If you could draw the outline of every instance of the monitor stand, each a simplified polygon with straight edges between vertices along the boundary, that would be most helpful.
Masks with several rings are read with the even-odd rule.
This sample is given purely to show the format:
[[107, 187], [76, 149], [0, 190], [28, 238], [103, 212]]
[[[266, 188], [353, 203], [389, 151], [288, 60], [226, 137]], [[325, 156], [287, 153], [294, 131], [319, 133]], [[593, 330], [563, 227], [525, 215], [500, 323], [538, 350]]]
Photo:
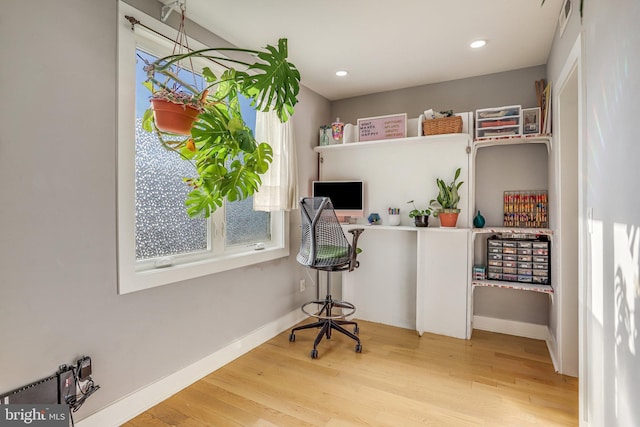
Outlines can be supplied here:
[[350, 224], [351, 218], [350, 216], [337, 216], [338, 220], [340, 224]]

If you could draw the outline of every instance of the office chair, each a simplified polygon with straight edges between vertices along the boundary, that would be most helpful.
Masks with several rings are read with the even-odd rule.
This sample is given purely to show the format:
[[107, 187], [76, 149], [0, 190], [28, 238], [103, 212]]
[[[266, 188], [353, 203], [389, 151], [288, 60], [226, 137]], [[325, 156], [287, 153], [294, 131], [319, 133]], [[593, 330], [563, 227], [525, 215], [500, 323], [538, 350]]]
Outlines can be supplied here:
[[[332, 299], [331, 290], [331, 272], [352, 271], [360, 265], [357, 259], [357, 243], [359, 236], [365, 229], [361, 228], [348, 230], [353, 235], [351, 245], [342, 229], [329, 198], [325, 197], [308, 197], [300, 199], [302, 236], [300, 249], [296, 259], [299, 263], [313, 269], [327, 272], [327, 293], [325, 299], [318, 299], [307, 302], [301, 308], [303, 312], [309, 316], [317, 318], [316, 322], [292, 328], [289, 338], [290, 343], [295, 341], [295, 332], [303, 329], [320, 328], [310, 354], [313, 359], [318, 357], [317, 346], [324, 337], [330, 340], [333, 329], [356, 341], [355, 351], [359, 353], [363, 350], [358, 335], [359, 329], [357, 323], [345, 319], [355, 313], [355, 306], [349, 302]], [[354, 326], [353, 333], [344, 328], [345, 325]], [[315, 312], [310, 311], [314, 305], [321, 310]], [[340, 313], [334, 312], [334, 308], [340, 309]]]

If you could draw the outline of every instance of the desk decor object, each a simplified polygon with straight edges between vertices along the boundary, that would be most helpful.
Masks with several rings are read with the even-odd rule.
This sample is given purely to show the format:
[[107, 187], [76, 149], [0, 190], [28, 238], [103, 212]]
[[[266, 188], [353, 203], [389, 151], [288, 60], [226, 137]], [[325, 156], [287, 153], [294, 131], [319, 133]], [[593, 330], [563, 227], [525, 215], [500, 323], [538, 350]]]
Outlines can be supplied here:
[[388, 211], [388, 225], [395, 226], [401, 225], [400, 224], [401, 220], [400, 215], [400, 209], [398, 208], [389, 208]]
[[414, 219], [414, 223], [416, 227], [428, 227], [428, 223], [429, 217], [432, 213], [432, 209], [428, 208], [421, 210], [417, 209], [415, 205], [414, 200], [406, 202], [412, 205], [413, 209], [409, 213], [409, 218]]
[[322, 125], [320, 128], [320, 132], [319, 143], [320, 146], [326, 146], [330, 144], [330, 139], [329, 134], [330, 126], [326, 125]]
[[473, 224], [475, 228], [483, 228], [485, 224], [485, 219], [482, 215], [480, 211], [478, 209], [478, 212], [476, 216], [475, 216], [473, 220]]
[[430, 201], [430, 205], [437, 208], [434, 214], [440, 221], [441, 227], [456, 227], [458, 216], [460, 212], [458, 208], [458, 204], [460, 200], [459, 190], [464, 181], [456, 182], [461, 173], [461, 168], [457, 168], [454, 175], [454, 179], [447, 185], [440, 177], [436, 179], [437, 186], [439, 193], [436, 198]]
[[507, 227], [534, 228], [548, 228], [548, 195], [547, 191], [541, 190], [539, 191], [505, 191], [503, 197], [503, 212], [504, 216], [503, 225]]
[[367, 141], [404, 138], [407, 136], [407, 113], [400, 114], [357, 119], [358, 133], [358, 141]]
[[461, 133], [463, 128], [463, 122], [462, 117], [454, 115], [453, 110], [435, 112], [431, 109], [424, 112], [425, 119], [422, 123], [422, 127], [423, 135], [427, 136], [430, 135], [436, 135], [454, 133]]
[[523, 121], [523, 135], [536, 134], [540, 134], [540, 124], [541, 110], [540, 106], [535, 108], [522, 109]]
[[477, 264], [473, 265], [473, 269], [472, 272], [473, 276], [473, 280], [486, 280], [487, 276], [486, 275], [486, 265]]
[[368, 217], [368, 223], [371, 225], [377, 225], [381, 223], [381, 218], [379, 214], [377, 213], [371, 213]]
[[335, 121], [331, 124], [332, 134], [333, 139], [336, 141], [341, 141], [343, 138], [344, 124], [340, 119], [338, 116]]

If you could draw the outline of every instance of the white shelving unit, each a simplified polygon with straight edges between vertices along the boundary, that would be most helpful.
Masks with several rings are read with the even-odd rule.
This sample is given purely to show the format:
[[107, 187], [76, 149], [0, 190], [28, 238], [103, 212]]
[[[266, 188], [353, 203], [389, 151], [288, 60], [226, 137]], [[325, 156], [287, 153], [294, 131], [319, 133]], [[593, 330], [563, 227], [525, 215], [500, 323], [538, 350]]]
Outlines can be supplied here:
[[[490, 147], [494, 150], [498, 147], [510, 147], [504, 149], [515, 150], [511, 147], [523, 146], [533, 144], [540, 144], [545, 145], [548, 165], [552, 147], [551, 135], [516, 135], [488, 139], [484, 138], [474, 140], [473, 147], [472, 170], [472, 206], [475, 206], [478, 190], [476, 186], [479, 175], [487, 170], [479, 170], [476, 158], [479, 151]], [[490, 222], [485, 228], [472, 228], [469, 248], [470, 252], [469, 256], [472, 264], [482, 258], [486, 261], [486, 254], [481, 243], [475, 244], [480, 236], [488, 236], [494, 234], [500, 234], [543, 235], [548, 236], [553, 243], [554, 230], [547, 228], [536, 228], [504, 227]], [[508, 289], [539, 294], [544, 294], [548, 296], [550, 301], [553, 301], [554, 293], [554, 284], [543, 284], [505, 281], [489, 280], [476, 280], [470, 279], [470, 294], [469, 298], [470, 304], [468, 316], [471, 321], [474, 317], [474, 296], [476, 289], [481, 288]], [[480, 167], [487, 167], [486, 156]], [[492, 151], [492, 156], [498, 152]], [[493, 219], [496, 219], [494, 211]], [[485, 185], [490, 184], [485, 181]]]

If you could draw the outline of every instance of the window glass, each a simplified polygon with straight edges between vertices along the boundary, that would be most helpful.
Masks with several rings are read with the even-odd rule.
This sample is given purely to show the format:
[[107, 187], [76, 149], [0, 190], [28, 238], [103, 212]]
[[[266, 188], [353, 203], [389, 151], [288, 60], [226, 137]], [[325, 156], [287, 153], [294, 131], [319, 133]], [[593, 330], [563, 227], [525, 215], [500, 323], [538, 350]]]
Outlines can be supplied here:
[[[227, 225], [226, 242], [227, 246], [254, 243], [267, 241], [271, 239], [271, 221], [269, 212], [253, 211], [253, 197], [251, 196], [244, 200], [225, 204], [226, 208], [225, 213], [225, 220]], [[250, 101], [240, 94], [239, 99], [243, 118], [248, 127], [255, 133], [256, 113], [255, 109], [250, 105]]]
[[208, 221], [200, 218], [189, 218], [186, 212], [184, 202], [190, 189], [181, 178], [192, 176], [194, 170], [191, 164], [181, 159], [179, 154], [163, 147], [155, 134], [142, 130], [142, 118], [149, 105], [149, 91], [142, 84], [146, 79], [146, 74], [143, 69], [145, 65], [144, 59], [150, 62], [157, 59], [137, 48], [136, 83], [136, 115], [135, 208], [136, 260], [208, 250]]

